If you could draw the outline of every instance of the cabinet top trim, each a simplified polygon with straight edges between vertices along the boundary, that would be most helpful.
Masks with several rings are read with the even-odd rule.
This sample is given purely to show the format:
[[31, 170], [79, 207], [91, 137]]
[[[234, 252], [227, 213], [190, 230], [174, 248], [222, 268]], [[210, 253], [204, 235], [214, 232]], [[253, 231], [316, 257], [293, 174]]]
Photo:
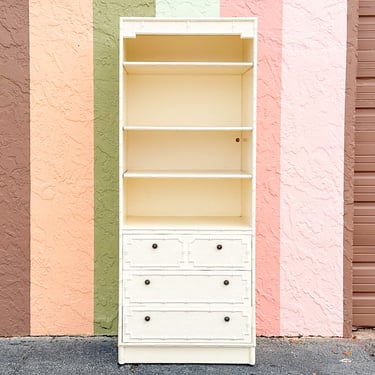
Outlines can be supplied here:
[[120, 24], [121, 36], [124, 38], [134, 38], [138, 35], [146, 34], [159, 35], [239, 35], [243, 38], [254, 38], [256, 34], [257, 24], [257, 18], [253, 17], [221, 18], [168, 18], [146, 17], [142, 18], [138, 17], [120, 17]]

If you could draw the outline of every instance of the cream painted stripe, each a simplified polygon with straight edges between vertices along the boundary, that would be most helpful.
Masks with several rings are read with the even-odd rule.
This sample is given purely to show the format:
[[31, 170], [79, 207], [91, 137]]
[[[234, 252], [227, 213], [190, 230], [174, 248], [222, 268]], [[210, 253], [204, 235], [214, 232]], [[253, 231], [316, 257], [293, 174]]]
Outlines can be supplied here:
[[156, 0], [156, 16], [159, 17], [220, 17], [220, 0]]
[[31, 0], [30, 5], [31, 143], [31, 335], [72, 335], [93, 333], [93, 81], [92, 1], [53, 1], [43, 2]]
[[346, 0], [284, 0], [283, 24], [282, 107], [281, 138], [281, 201], [280, 205], [281, 219], [281, 335], [342, 335], [343, 331], [343, 202], [345, 83], [346, 57]]

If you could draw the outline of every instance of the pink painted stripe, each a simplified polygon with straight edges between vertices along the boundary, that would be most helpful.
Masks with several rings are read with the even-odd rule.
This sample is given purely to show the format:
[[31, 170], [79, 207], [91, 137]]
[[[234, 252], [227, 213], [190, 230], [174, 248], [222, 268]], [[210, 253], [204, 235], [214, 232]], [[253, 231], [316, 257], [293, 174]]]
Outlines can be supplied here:
[[281, 164], [281, 335], [343, 335], [343, 211], [344, 139], [346, 48], [346, 0], [284, 0], [282, 95]]
[[44, 2], [30, 0], [31, 117], [31, 335], [93, 334], [93, 78], [92, 1], [52, 1]]
[[248, 0], [221, 0], [221, 16], [253, 16], [258, 17], [258, 72], [257, 115], [257, 196], [256, 243], [257, 335], [278, 335], [280, 331], [280, 289], [280, 256], [279, 251], [280, 243], [279, 239], [280, 217], [280, 176], [279, 172], [280, 162], [281, 66], [282, 24], [282, 0], [274, 0], [252, 1]]

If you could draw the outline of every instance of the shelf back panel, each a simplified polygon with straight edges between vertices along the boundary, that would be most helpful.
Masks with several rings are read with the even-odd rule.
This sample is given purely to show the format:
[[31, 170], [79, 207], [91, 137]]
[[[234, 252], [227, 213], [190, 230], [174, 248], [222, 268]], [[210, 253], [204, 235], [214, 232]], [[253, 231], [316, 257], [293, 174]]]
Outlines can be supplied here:
[[243, 189], [243, 182], [239, 179], [185, 179], [133, 178], [124, 180], [126, 195], [124, 199], [126, 206], [124, 213], [126, 222], [126, 216], [182, 216], [250, 216], [250, 214], [246, 215], [246, 208], [242, 207], [243, 203], [251, 198], [243, 198], [241, 194], [250, 194], [250, 191]]
[[126, 150], [124, 164], [126, 170], [134, 170], [201, 170], [241, 170], [251, 173], [251, 149], [249, 145], [251, 142], [251, 131], [200, 131], [196, 132], [166, 131], [161, 132], [149, 131], [129, 131], [124, 133], [124, 142]]
[[215, 126], [219, 124], [223, 126], [242, 126], [241, 75], [231, 75], [210, 76], [188, 75], [128, 75], [126, 89], [124, 95], [124, 105], [127, 109], [125, 121], [128, 125], [180, 126]]

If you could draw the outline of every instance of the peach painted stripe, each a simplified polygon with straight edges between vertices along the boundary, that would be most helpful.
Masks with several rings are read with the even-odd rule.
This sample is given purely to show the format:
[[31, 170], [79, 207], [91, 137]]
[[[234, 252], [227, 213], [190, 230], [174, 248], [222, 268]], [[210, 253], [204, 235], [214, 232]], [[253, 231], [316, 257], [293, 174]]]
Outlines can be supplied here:
[[280, 160], [280, 130], [281, 76], [282, 0], [249, 1], [243, 0], [221, 0], [221, 16], [253, 16], [258, 17], [258, 61], [257, 126], [257, 164], [256, 245], [257, 331], [257, 335], [278, 335], [280, 331], [280, 293], [279, 289], [280, 281], [279, 277], [280, 269], [279, 241], [280, 215], [280, 176], [279, 172]]
[[343, 209], [344, 137], [346, 50], [346, 0], [284, 0], [283, 41], [281, 158], [281, 335], [343, 335]]
[[31, 143], [31, 335], [93, 334], [93, 82], [92, 1], [44, 1], [30, 0]]

